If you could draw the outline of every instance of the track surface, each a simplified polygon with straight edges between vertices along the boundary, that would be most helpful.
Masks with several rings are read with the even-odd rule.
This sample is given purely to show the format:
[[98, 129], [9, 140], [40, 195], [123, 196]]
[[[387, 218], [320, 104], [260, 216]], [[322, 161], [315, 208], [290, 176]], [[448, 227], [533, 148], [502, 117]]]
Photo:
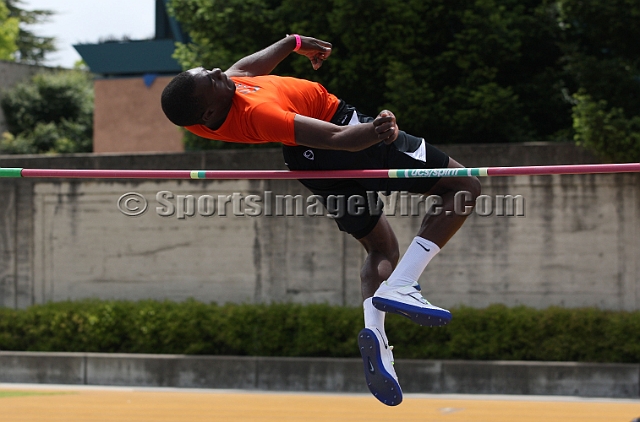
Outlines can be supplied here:
[[534, 422], [574, 421], [630, 422], [640, 416], [640, 400], [583, 399], [568, 397], [446, 395], [407, 395], [401, 405], [392, 408], [382, 405], [369, 395], [343, 394], [278, 393], [220, 390], [152, 389], [0, 384], [0, 422], [32, 421], [45, 422], [195, 422], [205, 421], [302, 422], [328, 421], [335, 422], [357, 421], [448, 422]]

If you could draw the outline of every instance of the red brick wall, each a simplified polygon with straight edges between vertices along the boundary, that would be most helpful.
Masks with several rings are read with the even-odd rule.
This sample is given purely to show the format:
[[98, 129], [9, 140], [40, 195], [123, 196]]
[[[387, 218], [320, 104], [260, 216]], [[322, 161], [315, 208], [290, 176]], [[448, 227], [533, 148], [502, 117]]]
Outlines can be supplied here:
[[147, 88], [141, 76], [134, 78], [110, 79], [96, 80], [94, 84], [95, 90], [94, 135], [94, 152], [99, 153], [128, 152], [180, 152], [184, 150], [182, 143], [182, 131], [167, 120], [161, 109], [160, 98], [163, 89], [170, 81], [172, 77], [158, 77], [151, 86]]

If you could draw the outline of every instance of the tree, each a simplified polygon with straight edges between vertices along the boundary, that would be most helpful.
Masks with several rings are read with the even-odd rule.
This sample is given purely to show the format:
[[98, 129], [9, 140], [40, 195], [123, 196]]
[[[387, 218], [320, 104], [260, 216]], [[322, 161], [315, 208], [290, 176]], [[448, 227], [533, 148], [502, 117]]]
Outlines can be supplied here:
[[90, 152], [92, 148], [93, 116], [93, 87], [90, 73], [79, 71], [60, 71], [36, 74], [30, 81], [18, 84], [4, 95], [0, 103], [5, 114], [9, 132], [4, 133], [0, 145], [0, 153], [61, 153]]
[[605, 100], [596, 100], [582, 90], [574, 96], [576, 103], [573, 109], [574, 128], [576, 132], [575, 137], [579, 144], [591, 150], [609, 161], [618, 162], [636, 162], [640, 160], [640, 115], [634, 115], [628, 116], [622, 108], [613, 107]]
[[17, 50], [15, 58], [17, 62], [29, 64], [42, 64], [47, 53], [56, 51], [55, 44], [55, 38], [39, 36], [27, 28], [47, 21], [54, 13], [52, 10], [25, 10], [19, 6], [24, 2], [21, 0], [4, 0], [9, 10], [11, 17], [19, 20], [19, 32], [16, 40]]
[[[459, 142], [467, 143], [552, 140], [561, 136], [562, 129], [570, 126], [569, 105], [564, 102], [555, 86], [559, 76], [557, 64], [561, 53], [554, 43], [553, 23], [538, 0], [427, 0], [389, 1], [339, 0], [331, 16], [333, 34], [341, 34], [343, 49], [339, 54], [350, 59], [340, 62], [340, 91], [356, 96], [358, 90], [365, 90], [363, 104], [376, 104], [377, 108], [386, 107], [396, 112], [401, 126], [424, 136], [434, 143]], [[385, 99], [384, 103], [376, 102], [376, 97]]]
[[19, 31], [19, 23], [17, 19], [9, 17], [9, 11], [3, 0], [0, 0], [0, 60], [12, 60], [18, 48], [16, 42]]
[[640, 36], [640, 4], [633, 0], [612, 0], [605, 2], [594, 0], [561, 0], [554, 3], [561, 37], [565, 67], [575, 80], [577, 87], [574, 93], [573, 122], [576, 141], [609, 161], [640, 161], [640, 46], [636, 41]]

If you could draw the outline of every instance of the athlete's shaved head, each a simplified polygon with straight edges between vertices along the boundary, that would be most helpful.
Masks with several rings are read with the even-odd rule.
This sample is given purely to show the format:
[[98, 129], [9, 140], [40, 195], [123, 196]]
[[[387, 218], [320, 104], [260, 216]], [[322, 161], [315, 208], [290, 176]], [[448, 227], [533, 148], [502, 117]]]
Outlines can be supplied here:
[[173, 123], [179, 126], [189, 126], [199, 123], [206, 107], [196, 93], [196, 78], [193, 72], [189, 71], [185, 71], [176, 76], [164, 89], [161, 98], [162, 109], [169, 120]]

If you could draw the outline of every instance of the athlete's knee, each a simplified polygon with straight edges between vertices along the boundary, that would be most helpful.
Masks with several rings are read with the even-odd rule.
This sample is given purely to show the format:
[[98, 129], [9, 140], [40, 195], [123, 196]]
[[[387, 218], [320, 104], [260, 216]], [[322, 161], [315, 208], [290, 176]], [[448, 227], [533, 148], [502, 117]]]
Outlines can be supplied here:
[[381, 262], [389, 262], [394, 269], [400, 257], [398, 241], [394, 236], [393, 238], [386, 239], [386, 241], [368, 245], [370, 247], [366, 247], [367, 255], [366, 261], [370, 263], [373, 266], [377, 266]]
[[481, 195], [481, 183], [477, 177], [473, 176], [474, 177], [469, 177], [459, 178], [455, 179], [455, 182], [450, 185], [450, 190], [456, 193], [460, 192], [464, 192], [466, 196], [468, 196], [470, 200], [474, 200]]
[[468, 180], [467, 187], [467, 191], [469, 191], [473, 197], [474, 200], [478, 198], [481, 194], [482, 188], [480, 181], [476, 176], [467, 178]]
[[383, 251], [385, 252], [372, 250], [368, 254], [365, 264], [362, 268], [360, 275], [362, 280], [368, 280], [372, 278], [382, 281], [387, 279], [391, 274], [395, 268], [399, 259], [399, 251], [397, 250]]
[[399, 249], [397, 246], [396, 248], [388, 250], [376, 252], [380, 258], [378, 258], [382, 261], [386, 261], [390, 262], [393, 269], [395, 269], [400, 257]]
[[399, 246], [396, 236], [383, 213], [378, 219], [373, 229], [365, 236], [357, 239], [363, 245], [369, 256], [368, 258], [375, 258], [379, 255], [381, 255], [395, 263], [397, 261], [399, 253]]

